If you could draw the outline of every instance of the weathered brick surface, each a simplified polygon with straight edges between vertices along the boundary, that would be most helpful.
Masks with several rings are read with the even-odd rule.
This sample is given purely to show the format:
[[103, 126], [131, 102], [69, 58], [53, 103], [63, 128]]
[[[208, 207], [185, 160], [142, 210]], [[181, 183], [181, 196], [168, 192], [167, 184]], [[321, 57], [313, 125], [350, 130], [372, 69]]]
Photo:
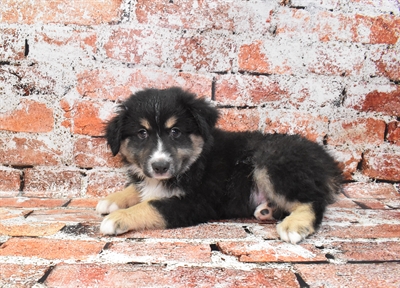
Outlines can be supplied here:
[[387, 134], [386, 139], [390, 142], [397, 145], [400, 145], [400, 122], [398, 121], [391, 121], [393, 122], [389, 122], [387, 126]]
[[384, 135], [386, 126], [384, 121], [376, 119], [370, 118], [365, 119], [345, 120], [335, 120], [330, 122], [329, 128], [330, 132], [329, 132], [327, 140], [328, 144], [333, 145], [345, 145], [343, 144], [356, 145], [365, 144], [365, 143], [378, 145], [383, 143], [384, 139]]
[[107, 145], [106, 139], [102, 138], [78, 138], [74, 146], [74, 161], [76, 166], [85, 168], [100, 167], [123, 167], [122, 158], [120, 155], [114, 157], [112, 154], [110, 149]]
[[2, 137], [0, 140], [0, 145], [3, 149], [0, 149], [0, 163], [4, 165], [22, 166], [41, 165], [55, 165], [59, 164], [59, 158], [60, 152], [48, 146], [46, 142], [40, 140], [29, 138], [24, 138], [13, 136], [9, 137]]
[[32, 287], [36, 284], [38, 280], [40, 280], [49, 268], [49, 266], [44, 265], [24, 264], [0, 263], [0, 270], [1, 271], [0, 278], [0, 285], [3, 287]]
[[[180, 242], [149, 243], [148, 243], [144, 242], [125, 242], [121, 243], [112, 243], [105, 253], [104, 258], [113, 257], [124, 259], [125, 262], [144, 262], [157, 263], [174, 262], [197, 263], [206, 263], [211, 261], [211, 249], [209, 245], [201, 244], [196, 244]], [[151, 254], [147, 252], [151, 250]]]
[[12, 256], [31, 257], [35, 257], [52, 260], [60, 259], [67, 260], [67, 259], [82, 260], [86, 259], [91, 256], [96, 255], [101, 251], [105, 244], [105, 243], [98, 241], [90, 241], [68, 240], [60, 241], [52, 239], [19, 238], [13, 238], [4, 243], [0, 248], [0, 256]]
[[100, 1], [83, 2], [79, 1], [71, 5], [71, 3], [60, 0], [52, 2], [39, 0], [21, 3], [7, 0], [2, 3], [8, 9], [1, 9], [1, 22], [6, 23], [16, 23], [31, 24], [39, 22], [40, 23], [55, 23], [89, 25], [93, 25], [102, 23], [106, 23], [118, 20], [121, 12], [119, 8], [122, 2], [121, 0], [115, 0], [104, 3]]
[[399, 279], [397, 276], [400, 270], [400, 266], [396, 263], [383, 263], [379, 264], [354, 264], [338, 265], [330, 264], [296, 265], [295, 267], [306, 283], [312, 287], [374, 287], [397, 287], [400, 283]]
[[29, 168], [24, 171], [25, 186], [24, 187], [24, 196], [35, 197], [40, 197], [69, 196], [67, 195], [75, 196], [80, 194], [82, 183], [82, 176], [80, 171], [76, 169], [33, 168]]
[[197, 95], [211, 97], [211, 87], [212, 77], [202, 74], [190, 73], [184, 72], [172, 73], [161, 69], [157, 70], [148, 68], [140, 69], [117, 68], [110, 70], [106, 69], [96, 70], [84, 71], [78, 75], [78, 82], [77, 89], [80, 94], [84, 96], [96, 99], [123, 100], [133, 93], [144, 88], [166, 88], [172, 86], [179, 86], [189, 90]]
[[0, 45], [0, 59], [7, 61], [16, 60], [20, 60], [24, 58], [25, 50], [25, 42], [23, 38], [19, 34], [17, 29], [13, 28], [0, 28], [0, 32], [2, 36], [2, 42]]
[[294, 246], [290, 244], [283, 244], [279, 242], [267, 242], [263, 243], [255, 242], [218, 242], [217, 244], [219, 248], [223, 253], [236, 256], [240, 262], [246, 262], [302, 262], [319, 261], [323, 262], [327, 261], [325, 255], [319, 250], [314, 247], [306, 245], [298, 246]]
[[17, 191], [20, 189], [21, 175], [21, 171], [15, 169], [7, 168], [0, 168], [0, 189], [1, 193], [5, 193], [13, 191]]
[[[358, 87], [358, 90], [365, 89], [369, 92], [360, 93], [356, 91], [351, 90], [348, 94], [348, 96], [344, 103], [345, 106], [355, 109], [359, 111], [368, 112], [380, 112], [387, 115], [394, 116], [400, 116], [400, 104], [398, 100], [400, 96], [400, 88], [396, 85], [389, 85], [388, 86], [378, 87], [378, 89], [371, 90], [374, 88], [364, 87]], [[378, 90], [379, 88], [387, 90], [385, 91]], [[367, 86], [362, 84], [359, 86]]]
[[5, 207], [26, 208], [51, 208], [60, 207], [64, 205], [69, 201], [65, 199], [57, 199], [35, 198], [31, 198], [19, 197], [17, 198], [0, 198], [0, 207]]
[[103, 171], [88, 171], [86, 179], [87, 186], [87, 190], [86, 194], [91, 197], [104, 197], [110, 194], [118, 191], [123, 189], [127, 183], [128, 180], [125, 172]]
[[16, 132], [49, 132], [53, 129], [54, 121], [52, 110], [46, 107], [46, 105], [30, 100], [26, 100], [22, 99], [19, 107], [15, 110], [2, 115], [0, 115], [0, 129], [5, 130]]
[[400, 198], [400, 194], [392, 184], [386, 183], [349, 183], [344, 186], [343, 192], [347, 197], [352, 198], [375, 198], [379, 199], [396, 198]]
[[218, 121], [217, 126], [222, 129], [230, 131], [240, 131], [257, 130], [258, 128], [260, 116], [258, 111], [254, 109], [220, 109], [220, 118]]
[[104, 287], [126, 287], [126, 285], [145, 287], [189, 287], [213, 287], [217, 286], [226, 287], [254, 287], [258, 286], [265, 287], [298, 287], [295, 275], [286, 269], [256, 269], [248, 271], [229, 269], [179, 267], [172, 269], [164, 268], [159, 266], [152, 267], [128, 265], [98, 265], [94, 264], [72, 265], [64, 264], [56, 267], [45, 281], [46, 287], [56, 287], [61, 286], [65, 287], [88, 286], [98, 285]]
[[0, 235], [3, 235], [19, 237], [40, 237], [52, 235], [60, 231], [66, 225], [63, 223], [30, 223], [28, 224], [14, 225], [0, 224]]
[[375, 179], [387, 180], [392, 181], [400, 181], [400, 153], [392, 152], [368, 151], [363, 155], [362, 169], [363, 173], [368, 176]]

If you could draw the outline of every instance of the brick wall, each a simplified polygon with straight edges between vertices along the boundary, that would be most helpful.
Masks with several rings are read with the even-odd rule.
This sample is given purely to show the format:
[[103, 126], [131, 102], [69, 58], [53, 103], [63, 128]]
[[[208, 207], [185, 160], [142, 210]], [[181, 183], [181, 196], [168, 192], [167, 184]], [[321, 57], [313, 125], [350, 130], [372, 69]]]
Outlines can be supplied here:
[[105, 120], [109, 119], [117, 103], [136, 91], [146, 87], [160, 88], [178, 85], [215, 101], [223, 115], [218, 125], [229, 130], [256, 129], [267, 132], [299, 133], [325, 145], [344, 166], [348, 181], [383, 181], [392, 183], [400, 181], [400, 9], [396, 0], [323, 0], [319, 1], [299, 0], [284, 1], [242, 0], [181, 1], [173, 0], [46, 1], [42, 0], [22, 1], [3, 0], [0, 11], [0, 196], [61, 197], [95, 197], [105, 195], [124, 185], [125, 177], [118, 157], [113, 158], [101, 136]]

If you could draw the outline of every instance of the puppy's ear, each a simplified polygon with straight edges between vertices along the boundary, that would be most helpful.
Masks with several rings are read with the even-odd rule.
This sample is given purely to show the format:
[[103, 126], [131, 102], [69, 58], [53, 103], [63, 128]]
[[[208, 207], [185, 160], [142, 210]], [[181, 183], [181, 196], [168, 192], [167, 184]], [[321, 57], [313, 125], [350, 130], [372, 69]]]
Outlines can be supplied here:
[[121, 128], [122, 126], [121, 115], [117, 115], [109, 121], [106, 127], [105, 135], [108, 144], [111, 149], [113, 156], [114, 156], [119, 152], [121, 141]]
[[215, 125], [218, 119], [219, 115], [218, 110], [209, 103], [203, 98], [194, 98], [189, 105], [189, 109], [195, 120], [199, 128], [200, 132], [203, 137], [207, 139]]

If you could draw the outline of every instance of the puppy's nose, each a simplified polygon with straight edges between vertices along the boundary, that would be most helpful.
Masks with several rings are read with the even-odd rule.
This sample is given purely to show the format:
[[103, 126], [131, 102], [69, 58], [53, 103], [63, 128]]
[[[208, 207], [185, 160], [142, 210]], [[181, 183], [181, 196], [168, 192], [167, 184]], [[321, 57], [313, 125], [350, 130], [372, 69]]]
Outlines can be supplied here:
[[155, 173], [159, 174], [163, 174], [167, 172], [170, 166], [170, 163], [167, 161], [161, 160], [163, 161], [157, 161], [153, 163], [152, 164], [151, 166]]

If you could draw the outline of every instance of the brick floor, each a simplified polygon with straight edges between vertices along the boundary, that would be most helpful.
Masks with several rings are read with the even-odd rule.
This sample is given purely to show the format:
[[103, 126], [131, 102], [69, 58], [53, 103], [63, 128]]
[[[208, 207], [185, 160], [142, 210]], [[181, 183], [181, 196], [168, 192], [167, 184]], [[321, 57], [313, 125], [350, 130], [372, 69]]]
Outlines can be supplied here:
[[400, 287], [400, 207], [400, 198], [397, 190], [389, 184], [349, 184], [337, 202], [329, 208], [319, 231], [298, 245], [284, 243], [279, 240], [273, 222], [260, 223], [254, 219], [240, 219], [214, 222], [187, 228], [149, 231], [134, 231], [118, 236], [104, 236], [99, 233], [99, 225], [102, 219], [95, 212], [96, 199], [0, 198], [0, 287], [115, 287]]

